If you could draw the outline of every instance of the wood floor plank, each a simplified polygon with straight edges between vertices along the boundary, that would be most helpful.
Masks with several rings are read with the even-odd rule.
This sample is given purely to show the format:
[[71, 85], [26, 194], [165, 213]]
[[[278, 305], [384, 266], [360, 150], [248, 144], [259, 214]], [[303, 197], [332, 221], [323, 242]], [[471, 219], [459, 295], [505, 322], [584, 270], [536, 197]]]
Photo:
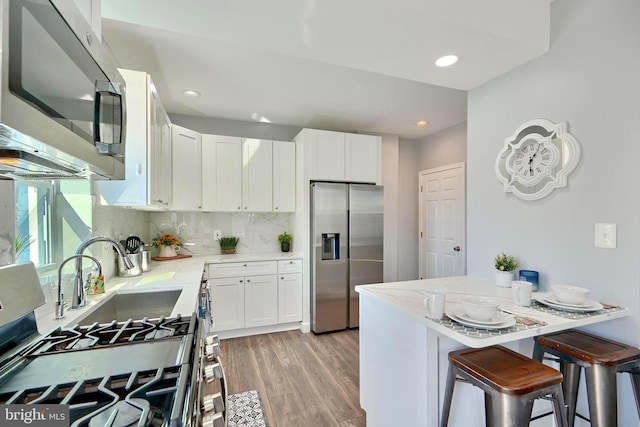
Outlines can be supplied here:
[[359, 392], [358, 329], [318, 335], [293, 331], [222, 340], [221, 345], [230, 390], [231, 394], [256, 388], [260, 394], [270, 427], [302, 427], [311, 426], [334, 427], [362, 427], [366, 425], [364, 412], [359, 406]]

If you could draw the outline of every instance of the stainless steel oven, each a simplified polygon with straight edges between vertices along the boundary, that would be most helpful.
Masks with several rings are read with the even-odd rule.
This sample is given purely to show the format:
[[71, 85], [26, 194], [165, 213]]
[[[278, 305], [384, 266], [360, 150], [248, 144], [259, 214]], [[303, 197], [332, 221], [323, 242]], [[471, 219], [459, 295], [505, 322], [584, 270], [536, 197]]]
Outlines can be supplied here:
[[[31, 178], [46, 174], [47, 168], [63, 176], [124, 179], [124, 165], [126, 117], [124, 80], [117, 71], [117, 66], [106, 46], [94, 38], [79, 11], [71, 1], [49, 0], [0, 0], [2, 61], [0, 72], [0, 175]], [[55, 4], [65, 5], [63, 16]], [[72, 29], [68, 22], [72, 22], [76, 31]]]

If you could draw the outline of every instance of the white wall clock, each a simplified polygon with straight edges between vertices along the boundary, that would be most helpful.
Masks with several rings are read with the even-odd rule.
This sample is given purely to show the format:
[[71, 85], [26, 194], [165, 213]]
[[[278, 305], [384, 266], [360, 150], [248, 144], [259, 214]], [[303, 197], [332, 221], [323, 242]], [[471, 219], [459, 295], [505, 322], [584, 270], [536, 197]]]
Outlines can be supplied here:
[[495, 163], [495, 170], [498, 178], [503, 185], [505, 192], [512, 192], [518, 197], [525, 200], [537, 200], [547, 196], [557, 188], [566, 187], [568, 183], [567, 179], [570, 173], [575, 169], [579, 162], [581, 154], [581, 147], [577, 140], [567, 132], [567, 123], [559, 123], [555, 124], [545, 119], [537, 119], [525, 123], [516, 130], [513, 135], [505, 139], [504, 147], [499, 153]]

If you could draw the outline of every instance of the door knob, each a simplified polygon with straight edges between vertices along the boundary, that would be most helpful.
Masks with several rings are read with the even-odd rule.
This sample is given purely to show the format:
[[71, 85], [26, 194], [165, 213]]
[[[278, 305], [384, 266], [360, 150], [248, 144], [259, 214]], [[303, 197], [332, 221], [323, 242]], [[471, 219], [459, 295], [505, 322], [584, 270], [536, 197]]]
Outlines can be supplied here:
[[454, 251], [459, 252], [461, 249], [461, 247], [459, 246], [455, 246], [453, 249]]

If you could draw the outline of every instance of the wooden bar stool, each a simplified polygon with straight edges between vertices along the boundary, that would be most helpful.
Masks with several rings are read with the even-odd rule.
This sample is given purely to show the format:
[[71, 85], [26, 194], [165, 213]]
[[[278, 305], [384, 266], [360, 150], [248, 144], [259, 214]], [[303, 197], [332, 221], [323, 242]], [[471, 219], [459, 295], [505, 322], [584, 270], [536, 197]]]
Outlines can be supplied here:
[[487, 427], [505, 427], [529, 425], [533, 400], [549, 396], [553, 403], [557, 426], [566, 426], [566, 414], [561, 385], [563, 378], [560, 372], [539, 362], [501, 346], [491, 346], [485, 348], [460, 350], [449, 353], [449, 366], [440, 427], [446, 427], [448, 423], [454, 387], [458, 376], [483, 390], [485, 394], [485, 415]]
[[560, 369], [564, 376], [563, 390], [568, 408], [568, 426], [573, 427], [576, 411], [576, 406], [580, 375], [580, 369], [584, 368], [586, 381], [591, 425], [595, 427], [608, 426], [617, 426], [617, 373], [630, 373], [638, 412], [640, 417], [640, 349], [577, 330], [568, 330], [560, 332], [536, 337], [533, 358], [538, 361], [542, 361], [546, 353], [553, 355], [560, 364]]

